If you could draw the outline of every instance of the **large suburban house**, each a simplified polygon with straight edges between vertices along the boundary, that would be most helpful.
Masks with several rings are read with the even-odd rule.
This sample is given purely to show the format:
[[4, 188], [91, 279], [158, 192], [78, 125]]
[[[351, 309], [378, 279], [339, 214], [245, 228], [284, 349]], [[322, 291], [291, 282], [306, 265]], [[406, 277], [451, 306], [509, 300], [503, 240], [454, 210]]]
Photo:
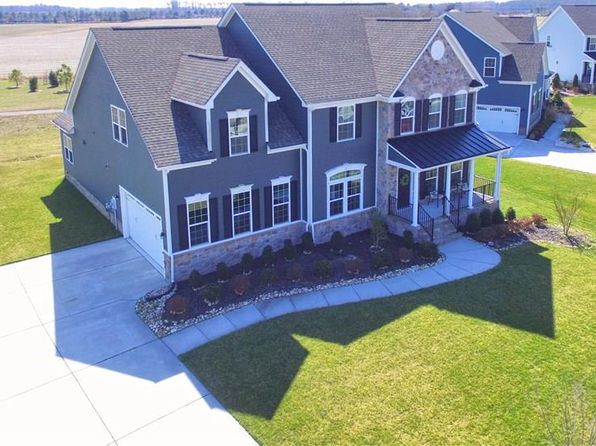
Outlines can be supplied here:
[[537, 43], [537, 29], [535, 17], [525, 16], [499, 16], [491, 12], [473, 11], [469, 12], [451, 11], [445, 15], [445, 20], [488, 87], [479, 91], [477, 103], [476, 118], [481, 128], [488, 131], [528, 135], [541, 118], [548, 94], [550, 82], [550, 76], [544, 43]]
[[596, 5], [562, 5], [557, 7], [540, 26], [539, 31], [540, 42], [546, 42], [550, 70], [558, 73], [562, 81], [572, 82], [577, 74], [579, 82], [588, 88], [595, 88], [596, 81]]
[[[233, 4], [216, 26], [123, 28], [119, 27], [91, 29], [65, 110], [54, 122], [61, 130], [66, 177], [138, 247], [169, 280], [185, 279], [193, 268], [205, 273], [219, 262], [235, 264], [246, 251], [258, 256], [267, 244], [278, 250], [287, 238], [297, 243], [305, 231], [311, 232], [316, 243], [327, 242], [335, 230], [347, 234], [368, 229], [372, 210], [379, 209], [393, 232], [411, 229], [416, 237], [440, 241], [441, 228], [450, 224], [453, 231], [467, 210], [499, 203], [501, 155], [509, 148], [475, 125], [477, 95], [486, 84], [443, 19], [401, 19], [399, 7], [390, 4], [304, 5]], [[475, 159], [489, 155], [497, 157], [495, 180], [475, 175]]]

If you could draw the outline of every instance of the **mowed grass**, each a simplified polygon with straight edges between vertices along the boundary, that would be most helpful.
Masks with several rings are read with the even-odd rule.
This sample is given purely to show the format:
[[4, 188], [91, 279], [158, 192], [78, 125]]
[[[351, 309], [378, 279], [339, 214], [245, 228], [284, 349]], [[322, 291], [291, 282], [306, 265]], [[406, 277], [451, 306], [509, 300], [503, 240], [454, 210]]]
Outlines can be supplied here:
[[[502, 172], [502, 207], [504, 211], [510, 206], [515, 207], [518, 217], [528, 216], [534, 213], [540, 213], [547, 217], [551, 223], [558, 225], [558, 221], [553, 200], [556, 192], [568, 202], [576, 193], [580, 197], [582, 204], [574, 227], [593, 236], [596, 236], [596, 175], [508, 159], [503, 161]], [[482, 158], [476, 162], [476, 173], [494, 179], [495, 169], [495, 160], [491, 158]]]
[[50, 88], [46, 85], [42, 85], [42, 79], [39, 79], [38, 85], [39, 87], [38, 91], [34, 93], [29, 92], [28, 81], [26, 80], [16, 89], [15, 84], [6, 80], [0, 80], [0, 112], [46, 109], [59, 109], [63, 108], [68, 94], [60, 87], [54, 88]]
[[570, 97], [566, 99], [570, 104], [576, 118], [581, 124], [573, 129], [576, 133], [586, 141], [590, 142], [592, 145], [596, 145], [596, 96], [578, 96], [576, 97]]
[[50, 123], [51, 115], [28, 116], [0, 118], [0, 265], [114, 237], [119, 235], [113, 228], [70, 183], [64, 180], [62, 160], [57, 131]]
[[536, 445], [547, 444], [545, 430], [538, 408], [539, 400], [554, 411], [574, 382], [582, 382], [596, 408], [596, 280], [596, 254], [557, 246], [530, 244], [503, 252], [501, 265], [489, 272], [461, 281], [389, 298], [293, 314], [250, 327], [210, 343], [181, 357], [185, 363], [261, 445], [269, 445]]

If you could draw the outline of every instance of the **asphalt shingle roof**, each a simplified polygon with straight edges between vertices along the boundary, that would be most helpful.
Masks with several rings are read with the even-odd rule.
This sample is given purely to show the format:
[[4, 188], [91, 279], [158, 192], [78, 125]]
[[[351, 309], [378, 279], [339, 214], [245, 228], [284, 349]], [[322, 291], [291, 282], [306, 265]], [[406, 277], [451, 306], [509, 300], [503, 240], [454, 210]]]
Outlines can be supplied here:
[[497, 16], [496, 19], [521, 41], [524, 42], [534, 42], [534, 30], [536, 19], [534, 16]]
[[582, 30], [585, 35], [596, 35], [596, 5], [562, 5], [562, 7], [578, 26]]
[[538, 73], [540, 72], [545, 48], [545, 44], [541, 43], [506, 43], [512, 54], [504, 58], [501, 79], [513, 81], [536, 82]]
[[268, 117], [269, 127], [269, 147], [272, 149], [297, 145], [306, 143], [304, 138], [290, 120], [277, 102], [271, 102], [269, 105]]
[[67, 114], [63, 112], [55, 117], [52, 121], [55, 125], [66, 132], [70, 134], [74, 131], [74, 123], [72, 117]]
[[497, 16], [494, 13], [486, 11], [472, 11], [468, 12], [452, 11], [447, 14], [474, 33], [481, 37], [496, 49], [505, 54], [509, 54], [511, 50], [503, 43], [508, 42], [518, 42], [521, 40], [501, 22], [497, 20]]

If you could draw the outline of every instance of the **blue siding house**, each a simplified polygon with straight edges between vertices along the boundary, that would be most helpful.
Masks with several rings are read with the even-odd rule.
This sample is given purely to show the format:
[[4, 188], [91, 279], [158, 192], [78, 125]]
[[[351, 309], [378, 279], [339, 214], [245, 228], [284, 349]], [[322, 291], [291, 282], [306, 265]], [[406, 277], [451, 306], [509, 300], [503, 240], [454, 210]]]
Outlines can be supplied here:
[[[379, 210], [393, 233], [411, 229], [417, 238], [441, 241], [442, 225], [454, 232], [453, 217], [480, 206], [497, 206], [500, 196], [501, 156], [509, 148], [475, 125], [477, 99], [487, 84], [444, 19], [400, 18], [400, 9], [392, 4], [312, 5], [232, 4], [217, 26], [147, 27], [116, 27], [90, 30], [65, 110], [54, 121], [61, 133], [66, 177], [170, 280], [185, 279], [193, 269], [208, 273], [220, 262], [235, 264], [246, 251], [258, 256], [267, 244], [279, 250], [288, 239], [298, 243], [304, 232], [310, 232], [316, 243], [326, 243], [335, 230], [347, 234], [369, 229], [372, 211]], [[475, 176], [474, 159], [489, 155], [498, 157], [494, 181]]]

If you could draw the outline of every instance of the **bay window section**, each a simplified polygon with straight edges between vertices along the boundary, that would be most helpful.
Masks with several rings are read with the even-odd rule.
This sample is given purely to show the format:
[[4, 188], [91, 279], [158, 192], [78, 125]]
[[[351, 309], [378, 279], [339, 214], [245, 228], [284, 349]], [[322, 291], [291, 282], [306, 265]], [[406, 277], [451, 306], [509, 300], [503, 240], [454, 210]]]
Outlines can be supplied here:
[[434, 96], [429, 99], [428, 127], [429, 130], [437, 129], [440, 128], [441, 122], [441, 113], [442, 99], [440, 95]]
[[355, 105], [349, 105], [345, 106], [341, 106], [337, 107], [337, 141], [339, 142], [354, 139], [355, 135]]
[[353, 169], [349, 169], [337, 172], [337, 168], [328, 174], [328, 217], [331, 217], [362, 209], [362, 201], [363, 197], [362, 192], [363, 170], [363, 166], [358, 165]]
[[400, 130], [400, 134], [403, 135], [411, 133], [414, 131], [415, 100], [406, 100], [401, 103], [401, 111]]

